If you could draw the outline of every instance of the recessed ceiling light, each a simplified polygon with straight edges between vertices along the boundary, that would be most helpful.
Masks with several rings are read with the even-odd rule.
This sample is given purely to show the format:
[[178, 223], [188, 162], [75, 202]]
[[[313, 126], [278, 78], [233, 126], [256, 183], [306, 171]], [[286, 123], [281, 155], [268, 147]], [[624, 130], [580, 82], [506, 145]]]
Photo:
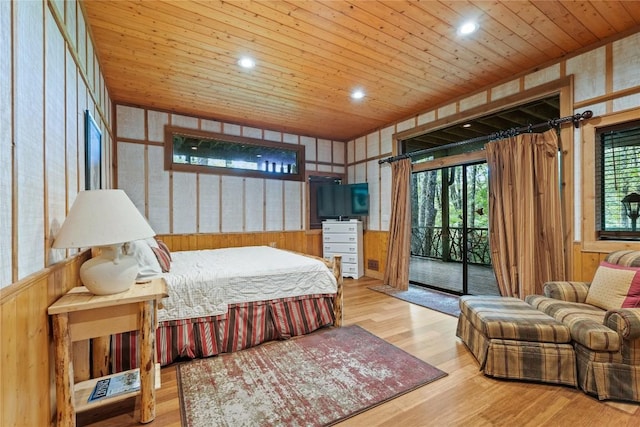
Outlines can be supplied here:
[[471, 127], [471, 124], [470, 123], [466, 123], [462, 125], [463, 128], [467, 128]]
[[249, 69], [254, 68], [256, 64], [254, 59], [249, 57], [243, 57], [238, 60], [238, 65], [239, 65], [244, 68]]
[[462, 35], [466, 35], [470, 34], [474, 32], [478, 29], [478, 25], [477, 23], [472, 21], [468, 21], [460, 26], [458, 29], [458, 33]]
[[363, 98], [364, 98], [365, 94], [363, 90], [359, 89], [355, 89], [351, 94], [351, 98], [355, 100], [359, 100]]

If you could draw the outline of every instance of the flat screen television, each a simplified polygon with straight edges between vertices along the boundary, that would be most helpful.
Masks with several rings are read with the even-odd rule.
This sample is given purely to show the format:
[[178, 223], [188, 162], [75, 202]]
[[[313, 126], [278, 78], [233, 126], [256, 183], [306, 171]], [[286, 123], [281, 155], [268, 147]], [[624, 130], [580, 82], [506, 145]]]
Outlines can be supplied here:
[[317, 213], [319, 218], [324, 219], [346, 219], [369, 215], [369, 198], [368, 183], [358, 183], [341, 185], [335, 184], [323, 184], [318, 186], [317, 191]]

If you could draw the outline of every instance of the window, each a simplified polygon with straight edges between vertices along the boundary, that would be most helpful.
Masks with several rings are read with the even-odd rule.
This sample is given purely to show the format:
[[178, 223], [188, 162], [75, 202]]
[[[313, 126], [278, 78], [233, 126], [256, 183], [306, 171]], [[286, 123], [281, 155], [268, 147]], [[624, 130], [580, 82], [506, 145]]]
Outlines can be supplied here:
[[621, 240], [640, 240], [640, 232], [633, 230], [636, 218], [629, 217], [622, 202], [623, 198], [633, 193], [640, 194], [640, 120], [638, 120], [598, 129], [596, 133], [595, 155], [596, 193], [596, 207], [595, 214], [597, 235], [600, 240], [616, 239]]
[[274, 179], [280, 179], [302, 181], [304, 177], [304, 146], [272, 142], [262, 140], [167, 126], [165, 132], [165, 169], [172, 170], [247, 176]]

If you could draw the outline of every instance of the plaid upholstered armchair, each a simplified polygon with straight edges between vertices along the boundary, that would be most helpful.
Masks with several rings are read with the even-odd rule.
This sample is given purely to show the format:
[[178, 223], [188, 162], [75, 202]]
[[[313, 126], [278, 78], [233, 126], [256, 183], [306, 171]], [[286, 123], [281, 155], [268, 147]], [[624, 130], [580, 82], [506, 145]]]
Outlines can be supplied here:
[[640, 402], [640, 251], [617, 251], [608, 255], [598, 268], [592, 282], [547, 282], [544, 288], [544, 296], [531, 295], [525, 299], [529, 304], [551, 316], [569, 327], [576, 355], [579, 385], [585, 392], [595, 395], [600, 399], [613, 399]]

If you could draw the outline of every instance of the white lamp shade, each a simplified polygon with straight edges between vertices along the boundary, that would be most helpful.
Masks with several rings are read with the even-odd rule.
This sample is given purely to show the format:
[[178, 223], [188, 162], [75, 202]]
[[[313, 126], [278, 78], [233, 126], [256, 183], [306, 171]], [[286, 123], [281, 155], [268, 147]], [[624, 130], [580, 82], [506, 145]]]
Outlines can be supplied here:
[[152, 237], [156, 234], [123, 190], [89, 190], [79, 192], [53, 244], [53, 248], [80, 248], [112, 245]]

